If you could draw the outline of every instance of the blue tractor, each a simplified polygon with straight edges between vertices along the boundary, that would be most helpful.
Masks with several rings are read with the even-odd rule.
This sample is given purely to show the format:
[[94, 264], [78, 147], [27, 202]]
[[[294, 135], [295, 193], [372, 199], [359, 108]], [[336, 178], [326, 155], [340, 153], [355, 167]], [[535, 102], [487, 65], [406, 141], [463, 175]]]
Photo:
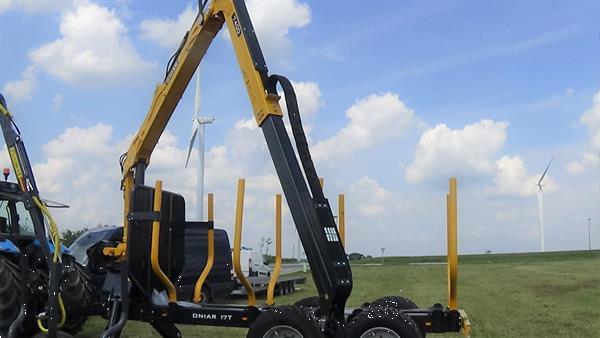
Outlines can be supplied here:
[[4, 97], [0, 94], [0, 123], [17, 182], [9, 182], [10, 169], [4, 168], [4, 181], [0, 182], [0, 337], [27, 337], [38, 335], [53, 337], [64, 337], [77, 332], [82, 328], [87, 318], [87, 312], [93, 296], [93, 288], [85, 272], [60, 242], [58, 229], [48, 209], [52, 204], [41, 199], [20, 133], [7, 107]]

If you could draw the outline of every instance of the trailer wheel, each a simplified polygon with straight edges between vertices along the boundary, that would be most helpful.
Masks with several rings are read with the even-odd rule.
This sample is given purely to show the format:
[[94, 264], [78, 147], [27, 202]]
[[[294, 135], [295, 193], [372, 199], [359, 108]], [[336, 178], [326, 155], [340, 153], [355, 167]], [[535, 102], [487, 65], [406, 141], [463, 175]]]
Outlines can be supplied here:
[[[58, 331], [57, 334], [57, 338], [72, 338], [74, 337], [70, 334], [62, 331]], [[43, 333], [39, 333], [32, 338], [46, 338], [47, 336], [47, 335]]]
[[[362, 308], [373, 307], [386, 307], [395, 309], [400, 311], [414, 309], [419, 309], [418, 305], [409, 299], [404, 297], [398, 296], [388, 296], [377, 299], [371, 303], [367, 303], [362, 306]], [[423, 327], [420, 327], [421, 335], [422, 338], [427, 337]]]
[[310, 296], [312, 297], [308, 297], [301, 299], [294, 303], [294, 307], [295, 306], [303, 308], [318, 308], [320, 304], [319, 303], [320, 299], [319, 296]]
[[265, 311], [258, 317], [248, 331], [247, 338], [273, 338], [277, 337], [296, 338], [315, 338], [322, 337], [319, 327], [297, 306], [289, 305], [271, 308]]
[[63, 278], [60, 285], [62, 299], [64, 303], [67, 316], [66, 322], [62, 328], [66, 333], [74, 334], [81, 330], [86, 322], [89, 310], [93, 302], [93, 287], [87, 274], [83, 271], [82, 267], [69, 256], [63, 256]]
[[397, 309], [382, 307], [372, 307], [364, 310], [357, 314], [353, 318], [346, 327], [346, 336], [350, 338], [365, 338], [369, 337], [392, 338], [422, 338], [421, 333], [416, 323]]
[[416, 304], [409, 299], [399, 296], [387, 296], [377, 299], [370, 304], [368, 303], [362, 306], [365, 307], [386, 307], [393, 308], [399, 310], [416, 309], [420, 308]]

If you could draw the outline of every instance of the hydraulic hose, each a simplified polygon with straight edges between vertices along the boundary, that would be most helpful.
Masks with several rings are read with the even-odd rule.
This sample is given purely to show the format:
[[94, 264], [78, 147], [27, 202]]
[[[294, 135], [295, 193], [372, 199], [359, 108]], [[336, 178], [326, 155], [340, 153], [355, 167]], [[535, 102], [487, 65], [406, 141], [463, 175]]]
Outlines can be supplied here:
[[[55, 293], [56, 293], [57, 301], [60, 309], [61, 319], [57, 326], [60, 329], [66, 321], [66, 312], [63, 301], [58, 288], [58, 284], [54, 279], [58, 278], [57, 269], [55, 269], [55, 265], [62, 262], [61, 251], [61, 240], [57, 224], [46, 206], [39, 198], [38, 196], [33, 196], [33, 200], [44, 216], [48, 219], [50, 237], [54, 246], [54, 250], [52, 259], [53, 269], [49, 272], [50, 280], [50, 285], [52, 286], [49, 291], [49, 295]], [[43, 333], [48, 333], [48, 329], [44, 326], [41, 318], [36, 321], [38, 326]]]
[[287, 109], [293, 136], [300, 160], [314, 201], [326, 201], [319, 181], [309, 149], [305, 133], [303, 128], [296, 95], [293, 87], [290, 81], [284, 76], [274, 74], [270, 76], [267, 81], [266, 88], [269, 93], [277, 95], [276, 85], [279, 83], [283, 90]]

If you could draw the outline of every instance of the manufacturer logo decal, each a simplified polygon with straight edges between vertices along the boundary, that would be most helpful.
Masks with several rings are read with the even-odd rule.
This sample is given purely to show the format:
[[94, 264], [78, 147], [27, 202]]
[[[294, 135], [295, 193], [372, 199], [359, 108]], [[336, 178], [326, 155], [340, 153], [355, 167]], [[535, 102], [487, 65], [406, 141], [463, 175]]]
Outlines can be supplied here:
[[241, 27], [239, 23], [238, 19], [235, 13], [232, 14], [232, 19], [236, 32], [237, 36], [239, 37], [242, 32]]

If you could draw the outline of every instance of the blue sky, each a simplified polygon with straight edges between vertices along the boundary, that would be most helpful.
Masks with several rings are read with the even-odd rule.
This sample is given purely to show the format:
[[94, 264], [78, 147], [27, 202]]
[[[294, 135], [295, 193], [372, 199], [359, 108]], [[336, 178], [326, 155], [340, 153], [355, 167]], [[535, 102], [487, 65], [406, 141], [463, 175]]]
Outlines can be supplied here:
[[[600, 247], [600, 182], [599, 159], [600, 59], [600, 3], [591, 1], [537, 2], [489, 2], [291, 1], [248, 1], [248, 6], [271, 73], [284, 74], [296, 82], [319, 171], [326, 179], [326, 192], [334, 203], [338, 192], [346, 192], [349, 203], [349, 250], [376, 254], [383, 245], [390, 254], [430, 254], [444, 251], [444, 194], [448, 176], [458, 176], [461, 187], [461, 251], [535, 251], [539, 247], [535, 182], [550, 157], [555, 156], [545, 190], [546, 247], [551, 250], [583, 248], [587, 243], [587, 217], [593, 218], [595, 246]], [[44, 194], [72, 205], [71, 211], [59, 211], [57, 216], [67, 228], [119, 223], [120, 205], [118, 159], [147, 112], [154, 86], [163, 79], [165, 65], [196, 13], [195, 1], [28, 2], [0, 0], [0, 87], [22, 131]], [[223, 198], [217, 209], [223, 228], [230, 229], [235, 178], [243, 175], [249, 179], [247, 226], [267, 235], [272, 231], [271, 197], [278, 189], [260, 134], [248, 121], [252, 115], [229, 41], [222, 35], [216, 39], [202, 64], [202, 113], [217, 118], [207, 133], [207, 188]], [[182, 169], [191, 126], [193, 91], [189, 86], [151, 163], [152, 177], [163, 177], [165, 185], [186, 195], [189, 213], [194, 211], [195, 168]], [[249, 246], [260, 237], [247, 231]], [[288, 218], [287, 233], [294, 237]]]

